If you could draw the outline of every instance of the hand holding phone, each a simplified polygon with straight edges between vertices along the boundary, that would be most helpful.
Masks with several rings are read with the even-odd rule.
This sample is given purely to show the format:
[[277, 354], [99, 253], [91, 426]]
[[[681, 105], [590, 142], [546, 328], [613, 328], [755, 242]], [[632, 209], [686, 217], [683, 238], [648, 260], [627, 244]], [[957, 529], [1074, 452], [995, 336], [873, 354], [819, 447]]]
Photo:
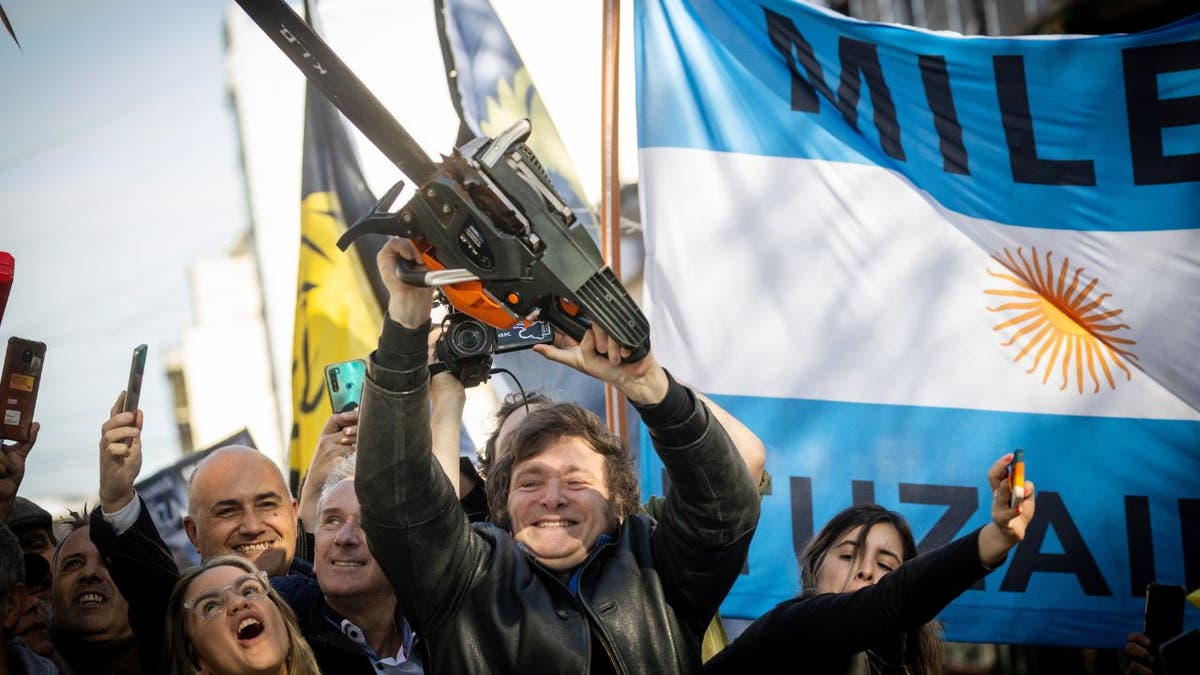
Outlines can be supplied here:
[[10, 440], [29, 441], [31, 437], [31, 425], [42, 374], [46, 348], [45, 343], [13, 337], [9, 339], [0, 385], [0, 392], [3, 416], [0, 437]]
[[1016, 510], [1025, 496], [1025, 464], [1024, 451], [1021, 447], [1014, 450], [1012, 461], [1009, 465], [1008, 486], [1010, 490], [1010, 508]]
[[133, 350], [122, 412], [137, 412], [148, 350], [147, 344], [141, 344]]

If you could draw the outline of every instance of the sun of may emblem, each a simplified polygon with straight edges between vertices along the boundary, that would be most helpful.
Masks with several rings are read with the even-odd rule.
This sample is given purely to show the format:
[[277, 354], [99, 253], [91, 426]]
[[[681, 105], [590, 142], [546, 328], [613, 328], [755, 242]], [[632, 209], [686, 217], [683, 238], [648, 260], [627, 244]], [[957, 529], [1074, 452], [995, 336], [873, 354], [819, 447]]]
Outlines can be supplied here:
[[1106, 309], [1101, 306], [1112, 295], [1106, 292], [1096, 293], [1099, 280], [1095, 277], [1085, 283], [1081, 278], [1084, 268], [1077, 267], [1071, 272], [1068, 258], [1064, 258], [1056, 270], [1052, 252], [1046, 252], [1043, 261], [1034, 247], [1028, 259], [1019, 247], [1014, 255], [1007, 248], [992, 257], [1005, 268], [998, 272], [987, 269], [989, 275], [1007, 283], [1005, 288], [986, 289], [984, 294], [1008, 300], [988, 307], [988, 311], [1005, 314], [1008, 318], [995, 326], [995, 332], [1016, 327], [1016, 331], [1003, 347], [1018, 345], [1019, 349], [1013, 360], [1018, 362], [1032, 354], [1032, 363], [1026, 372], [1033, 373], [1044, 363], [1042, 383], [1046, 384], [1054, 371], [1061, 372], [1061, 390], [1065, 390], [1073, 378], [1079, 394], [1084, 392], [1085, 377], [1089, 378], [1095, 393], [1100, 391], [1102, 377], [1111, 389], [1115, 389], [1114, 366], [1124, 372], [1127, 382], [1133, 376], [1123, 360], [1136, 361], [1137, 357], [1129, 349], [1136, 341], [1114, 335], [1119, 331], [1127, 331], [1131, 328], [1117, 319], [1124, 309]]

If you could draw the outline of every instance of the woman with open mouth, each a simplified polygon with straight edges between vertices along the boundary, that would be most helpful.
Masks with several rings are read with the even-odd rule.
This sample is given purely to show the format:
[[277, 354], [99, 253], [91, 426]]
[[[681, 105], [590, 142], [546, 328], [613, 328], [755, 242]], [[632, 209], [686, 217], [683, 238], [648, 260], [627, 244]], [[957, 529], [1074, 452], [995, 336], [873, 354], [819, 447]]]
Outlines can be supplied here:
[[267, 575], [245, 559], [233, 556], [218, 556], [182, 575], [172, 593], [168, 609], [165, 645], [167, 662], [173, 675], [321, 675], [313, 655], [299, 630], [293, 612], [268, 583]]

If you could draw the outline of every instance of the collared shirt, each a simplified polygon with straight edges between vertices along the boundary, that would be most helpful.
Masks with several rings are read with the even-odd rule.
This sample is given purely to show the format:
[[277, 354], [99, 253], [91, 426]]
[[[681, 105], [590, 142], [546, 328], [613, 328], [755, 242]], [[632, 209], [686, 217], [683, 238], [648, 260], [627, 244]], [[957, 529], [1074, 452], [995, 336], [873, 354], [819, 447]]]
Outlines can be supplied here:
[[411, 658], [413, 644], [415, 636], [407, 621], [402, 620], [399, 628], [402, 634], [402, 643], [395, 656], [380, 657], [366, 641], [364, 632], [350, 620], [340, 617], [326, 605], [323, 613], [326, 620], [348, 638], [357, 644], [370, 659], [375, 672], [387, 675], [409, 675], [415, 673], [422, 673], [423, 669], [419, 661]]

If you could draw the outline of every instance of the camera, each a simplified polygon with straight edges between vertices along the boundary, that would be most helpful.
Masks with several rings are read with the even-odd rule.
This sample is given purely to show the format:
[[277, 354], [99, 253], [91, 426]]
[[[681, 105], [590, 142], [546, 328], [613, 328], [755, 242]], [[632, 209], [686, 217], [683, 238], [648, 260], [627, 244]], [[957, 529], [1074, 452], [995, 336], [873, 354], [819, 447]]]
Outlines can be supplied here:
[[21, 359], [23, 363], [28, 364], [32, 362], [33, 356], [33, 350], [29, 349], [22, 350]]
[[546, 344], [553, 341], [553, 332], [549, 323], [542, 321], [520, 321], [509, 329], [499, 330], [462, 312], [454, 311], [447, 314], [443, 322], [443, 331], [436, 344], [437, 359], [468, 388], [476, 386], [488, 380], [492, 370], [492, 354], [527, 349], [536, 344]]

